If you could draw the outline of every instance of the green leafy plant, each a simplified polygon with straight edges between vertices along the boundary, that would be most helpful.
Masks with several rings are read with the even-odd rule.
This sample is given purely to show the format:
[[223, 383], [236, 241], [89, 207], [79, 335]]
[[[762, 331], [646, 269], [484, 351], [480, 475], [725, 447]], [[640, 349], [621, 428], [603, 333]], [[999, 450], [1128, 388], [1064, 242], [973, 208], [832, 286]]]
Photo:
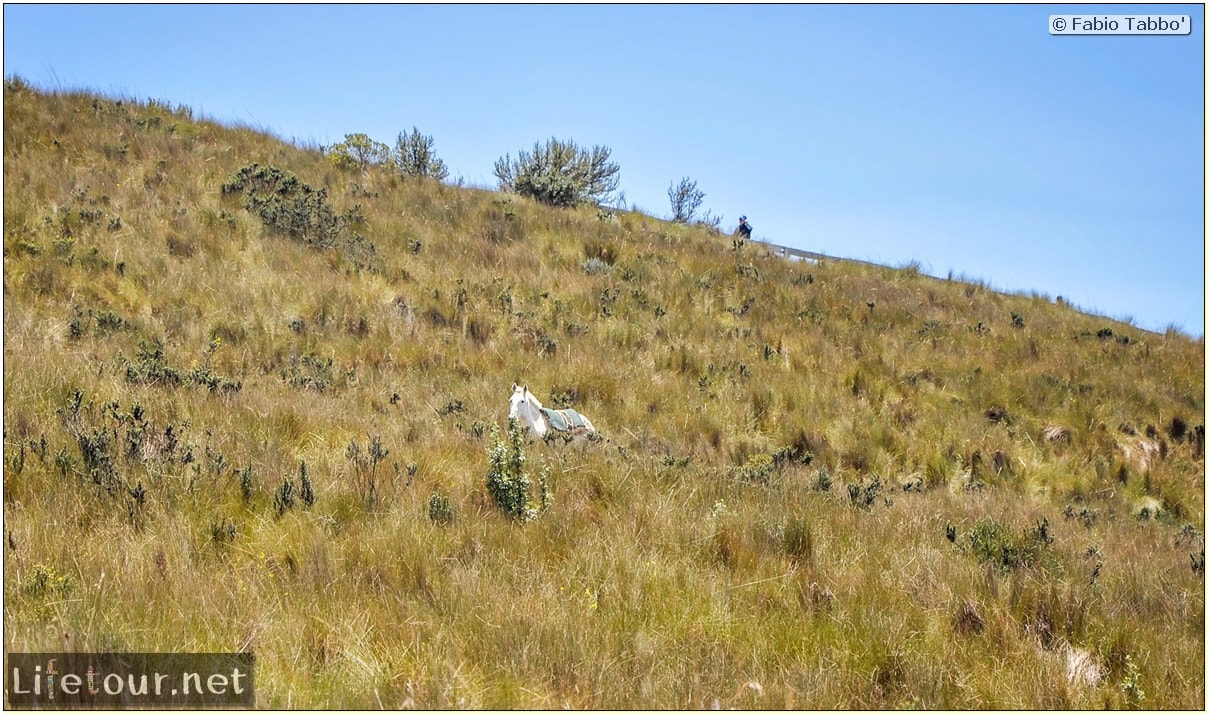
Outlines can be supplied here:
[[344, 141], [333, 145], [326, 154], [330, 162], [341, 168], [366, 172], [369, 167], [385, 164], [391, 160], [390, 148], [386, 145], [372, 139], [364, 133], [346, 134]]
[[1125, 654], [1125, 673], [1117, 688], [1125, 698], [1128, 706], [1133, 709], [1140, 709], [1146, 698], [1146, 694], [1141, 685], [1141, 674], [1139, 668], [1130, 655]]
[[833, 483], [833, 479], [827, 468], [822, 468], [817, 471], [811, 484], [811, 488], [816, 491], [823, 492], [830, 492]]
[[422, 134], [414, 127], [410, 134], [399, 133], [392, 158], [400, 174], [405, 177], [424, 177], [443, 181], [448, 175], [448, 171], [443, 161], [436, 157], [433, 151], [433, 138]]
[[295, 496], [296, 488], [292, 479], [286, 476], [277, 490], [274, 499], [274, 506], [278, 517], [280, 517], [287, 511], [293, 508], [295, 504]]
[[1053, 538], [1050, 533], [1048, 519], [1044, 519], [1033, 528], [1017, 534], [1006, 526], [988, 517], [978, 521], [968, 535], [971, 552], [979, 561], [992, 564], [1003, 570], [1011, 570], [1038, 564], [1042, 556], [1043, 548], [1052, 544]]
[[429, 497], [428, 506], [428, 513], [431, 521], [442, 526], [452, 524], [455, 518], [456, 510], [452, 502], [449, 498], [438, 491], [434, 491]]
[[547, 469], [543, 467], [538, 478], [536, 499], [531, 493], [533, 489], [532, 479], [526, 469], [526, 456], [524, 450], [524, 432], [518, 421], [510, 418], [506, 439], [501, 437], [497, 427], [492, 430], [493, 443], [488, 452], [490, 465], [486, 477], [487, 488], [498, 509], [510, 518], [521, 523], [532, 521], [548, 508], [552, 502], [552, 495], [549, 490]]
[[552, 138], [544, 144], [535, 143], [532, 152], [520, 151], [515, 161], [506, 155], [495, 163], [494, 171], [502, 191], [510, 191], [555, 206], [570, 207], [591, 201], [604, 202], [619, 184], [619, 166], [609, 160], [611, 149], [595, 145], [589, 150], [578, 146], [572, 141], [562, 141]]
[[328, 204], [326, 188], [314, 189], [294, 175], [272, 166], [264, 167], [254, 163], [241, 168], [222, 187], [223, 195], [240, 194], [245, 195], [245, 208], [259, 217], [268, 229], [316, 248], [329, 248], [337, 246], [337, 238], [345, 227], [362, 220], [357, 208], [340, 215]]
[[55, 616], [56, 606], [76, 593], [79, 588], [78, 579], [62, 572], [53, 565], [46, 565], [38, 563], [26, 576], [21, 587], [21, 595], [29, 599], [31, 603], [32, 616], [39, 621], [48, 621]]
[[756, 484], [768, 484], [777, 468], [777, 463], [772, 455], [765, 453], [750, 455], [740, 467], [732, 468], [730, 472], [732, 478], [745, 483]]
[[152, 384], [174, 386], [179, 385], [184, 381], [180, 371], [170, 366], [165, 356], [163, 340], [156, 339], [152, 341], [140, 343], [139, 353], [136, 362], [127, 361], [125, 365], [125, 375], [128, 382], [139, 384]]
[[883, 485], [879, 475], [873, 473], [867, 482], [859, 483], [851, 483], [847, 485], [849, 500], [852, 505], [865, 510], [871, 509], [880, 495]]

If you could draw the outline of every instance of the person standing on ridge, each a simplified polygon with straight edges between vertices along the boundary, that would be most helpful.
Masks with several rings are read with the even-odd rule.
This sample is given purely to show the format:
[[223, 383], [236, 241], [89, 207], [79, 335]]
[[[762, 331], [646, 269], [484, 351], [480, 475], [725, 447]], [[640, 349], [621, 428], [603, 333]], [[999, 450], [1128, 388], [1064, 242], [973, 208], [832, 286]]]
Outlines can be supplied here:
[[746, 216], [744, 215], [739, 217], [739, 225], [736, 232], [742, 239], [749, 240], [751, 236], [752, 230], [751, 225], [747, 223]]

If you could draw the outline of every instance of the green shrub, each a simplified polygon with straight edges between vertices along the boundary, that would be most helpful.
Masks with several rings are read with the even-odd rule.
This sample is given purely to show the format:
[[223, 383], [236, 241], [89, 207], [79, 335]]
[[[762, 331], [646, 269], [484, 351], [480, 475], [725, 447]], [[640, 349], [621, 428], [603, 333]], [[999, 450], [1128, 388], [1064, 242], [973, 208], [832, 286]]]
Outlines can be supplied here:
[[[57, 608], [78, 591], [79, 584], [76, 578], [61, 572], [55, 566], [40, 564], [34, 566], [22, 583], [20, 593], [30, 605], [31, 615], [35, 621], [49, 621], [55, 617]], [[6, 603], [11, 599], [6, 598]]]
[[489, 451], [490, 466], [486, 478], [488, 490], [499, 510], [512, 519], [523, 523], [533, 520], [549, 507], [553, 497], [549, 492], [547, 471], [544, 467], [538, 478], [538, 497], [536, 502], [531, 499], [532, 481], [525, 468], [524, 437], [523, 431], [517, 419], [509, 419], [507, 441], [500, 438], [498, 428], [493, 429], [493, 444]]
[[205, 387], [213, 394], [228, 394], [239, 392], [242, 388], [242, 381], [230, 379], [218, 374], [214, 373], [209, 365], [198, 365], [188, 376], [189, 383]]
[[867, 483], [855, 483], [847, 485], [850, 502], [853, 506], [864, 509], [870, 509], [875, 503], [881, 492], [882, 484], [880, 477], [873, 473]]
[[668, 195], [672, 211], [672, 221], [676, 223], [689, 223], [693, 221], [697, 210], [700, 206], [705, 195], [702, 191], [698, 190], [696, 182], [687, 177], [683, 177], [678, 185], [669, 185]]
[[543, 145], [535, 143], [532, 153], [520, 151], [515, 161], [508, 154], [496, 161], [494, 170], [501, 190], [514, 192], [554, 206], [570, 207], [591, 201], [602, 202], [618, 187], [618, 164], [609, 161], [611, 151], [608, 147], [594, 146], [589, 150], [579, 147], [572, 141], [565, 142], [552, 138]]
[[68, 337], [75, 342], [90, 334], [101, 337], [117, 331], [132, 327], [123, 317], [110, 310], [94, 310], [90, 308], [86, 311], [78, 304], [73, 306], [73, 316], [70, 320]]
[[77, 587], [76, 581], [68, 575], [61, 573], [54, 567], [41, 564], [36, 564], [26, 578], [21, 588], [28, 595], [39, 597], [47, 595], [64, 596], [71, 594]]
[[[185, 385], [205, 387], [213, 394], [228, 395], [242, 390], [242, 382], [225, 377], [214, 372], [209, 364], [209, 359], [186, 374], [170, 365], [165, 355], [163, 341], [157, 338], [149, 342], [140, 342], [139, 353], [136, 361], [122, 359], [126, 381], [134, 384], [159, 385], [174, 387]], [[76, 327], [71, 329], [74, 336]]]
[[777, 449], [772, 455], [772, 459], [777, 466], [794, 465], [810, 465], [813, 461], [814, 457], [813, 453], [808, 450], [803, 448], [801, 444], [792, 444]]
[[297, 176], [274, 167], [262, 167], [255, 163], [243, 167], [222, 186], [222, 194], [244, 194], [245, 208], [259, 217], [268, 229], [317, 248], [329, 248], [337, 245], [337, 237], [345, 227], [361, 219], [356, 209], [345, 214], [338, 214], [327, 202], [327, 189], [315, 189], [299, 180]]
[[430, 496], [428, 503], [428, 511], [430, 520], [435, 523], [441, 525], [446, 525], [451, 524], [454, 520], [456, 511], [454, 506], [450, 499], [438, 491], [434, 491]]
[[448, 171], [443, 161], [437, 158], [433, 152], [433, 138], [422, 135], [415, 126], [410, 134], [399, 133], [395, 147], [393, 160], [401, 175], [405, 177], [425, 177], [443, 181], [448, 175]]
[[125, 361], [125, 376], [128, 382], [136, 384], [156, 384], [174, 386], [180, 385], [183, 379], [180, 371], [169, 366], [164, 354], [164, 346], [162, 340], [154, 339], [151, 343], [140, 342], [139, 354], [136, 362]]
[[992, 564], [1004, 570], [1008, 570], [1036, 565], [1041, 558], [1043, 547], [1050, 545], [1054, 539], [1050, 533], [1048, 519], [1043, 519], [1032, 529], [1027, 530], [1020, 534], [1014, 534], [1012, 530], [990, 518], [984, 518], [977, 523], [968, 535], [972, 553], [979, 561]]
[[1141, 686], [1140, 671], [1128, 653], [1125, 657], [1125, 665], [1126, 673], [1118, 685], [1118, 689], [1124, 696], [1128, 707], [1140, 710], [1147, 695]]
[[[337, 365], [331, 357], [323, 358], [312, 354], [290, 355], [289, 365], [280, 367], [278, 373], [281, 379], [291, 387], [321, 393], [326, 392], [330, 389], [341, 389], [356, 381], [356, 368], [344, 369]], [[291, 329], [301, 333], [305, 328], [298, 328], [302, 321], [296, 318], [297, 322], [291, 320]]]
[[768, 484], [774, 472], [777, 468], [777, 464], [772, 455], [765, 453], [760, 453], [749, 456], [742, 466], [730, 470], [731, 476], [739, 481], [754, 484]]
[[288, 477], [283, 477], [283, 481], [275, 494], [274, 503], [277, 516], [280, 517], [287, 511], [293, 508], [295, 501], [295, 493], [296, 489], [292, 480]]
[[833, 484], [833, 479], [826, 467], [818, 470], [811, 484], [811, 489], [822, 492], [829, 492]]
[[610, 273], [612, 270], [612, 266], [606, 262], [597, 258], [590, 258], [582, 264], [583, 270], [590, 275], [597, 275]]
[[345, 135], [345, 140], [331, 147], [327, 154], [327, 158], [335, 165], [344, 169], [366, 171], [368, 167], [384, 164], [391, 160], [391, 154], [388, 146], [380, 142], [375, 141], [363, 133]]

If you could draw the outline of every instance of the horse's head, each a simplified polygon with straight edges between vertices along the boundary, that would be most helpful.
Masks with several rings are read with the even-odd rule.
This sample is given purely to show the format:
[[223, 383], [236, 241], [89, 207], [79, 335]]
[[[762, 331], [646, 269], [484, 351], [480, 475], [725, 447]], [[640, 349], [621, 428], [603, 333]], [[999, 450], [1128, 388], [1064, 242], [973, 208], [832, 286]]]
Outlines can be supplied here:
[[530, 403], [534, 401], [532, 394], [528, 390], [527, 385], [523, 387], [514, 383], [510, 400], [510, 406], [509, 419], [516, 419], [520, 418], [531, 419]]

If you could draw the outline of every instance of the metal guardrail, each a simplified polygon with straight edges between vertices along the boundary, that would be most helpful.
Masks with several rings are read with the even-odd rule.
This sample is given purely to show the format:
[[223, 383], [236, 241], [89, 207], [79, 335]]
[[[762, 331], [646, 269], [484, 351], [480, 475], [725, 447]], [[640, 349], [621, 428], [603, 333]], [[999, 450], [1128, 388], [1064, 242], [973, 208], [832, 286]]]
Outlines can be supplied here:
[[[880, 268], [892, 268], [885, 265], [857, 259], [836, 257], [810, 251], [783, 246], [760, 240], [752, 240], [754, 244], [762, 245], [785, 257], [792, 256], [816, 261], [831, 260], [842, 261]], [[1156, 335], [1162, 335], [1162, 332], [1142, 327], [1128, 321], [1130, 328]], [[1082, 309], [1072, 304], [1067, 304], [1077, 311], [1086, 315], [1098, 317], [1108, 317], [1106, 316], [1097, 316]], [[1116, 318], [1107, 318], [1111, 320], [1120, 321]], [[944, 280], [934, 276], [930, 276], [939, 280]], [[1063, 301], [1059, 295], [1058, 301]]]
[[887, 266], [857, 259], [831, 256], [811, 251], [782, 246], [761, 240], [754, 240], [751, 242], [764, 246], [785, 257], [792, 256], [817, 261], [831, 260], [847, 262], [882, 268], [886, 268]]
[[[834, 256], [778, 245], [762, 239], [749, 238], [745, 239], [754, 244], [763, 246], [779, 253], [784, 257], [792, 256], [815, 261], [841, 261], [859, 264], [877, 268], [891, 268], [891, 266], [853, 258], [846, 258]], [[612, 206], [598, 203], [598, 208], [614, 212], [634, 212], [639, 210], [633, 208], [627, 208], [623, 206]], [[733, 233], [732, 237], [736, 237]]]

